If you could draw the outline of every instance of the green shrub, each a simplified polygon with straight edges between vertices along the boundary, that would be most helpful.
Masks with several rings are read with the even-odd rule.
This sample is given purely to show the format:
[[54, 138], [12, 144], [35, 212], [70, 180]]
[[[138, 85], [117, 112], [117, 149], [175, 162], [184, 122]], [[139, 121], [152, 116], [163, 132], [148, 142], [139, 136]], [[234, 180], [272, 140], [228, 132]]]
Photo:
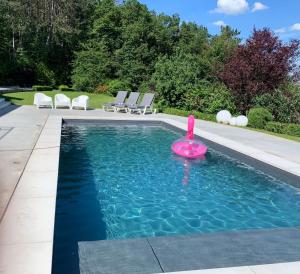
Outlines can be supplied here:
[[104, 84], [101, 84], [97, 85], [95, 89], [95, 93], [104, 94], [102, 93], [107, 93], [108, 91], [108, 85]]
[[66, 85], [60, 85], [58, 89], [61, 91], [74, 91], [74, 89], [69, 87]]
[[285, 124], [280, 122], [267, 122], [265, 128], [265, 130], [272, 132], [277, 133], [283, 134], [284, 130]]
[[267, 123], [273, 120], [272, 113], [271, 115], [270, 111], [264, 108], [251, 108], [248, 114], [249, 123], [249, 127], [250, 126], [255, 128], [264, 129]]
[[138, 90], [140, 93], [144, 93], [149, 92], [154, 93], [155, 91], [155, 84], [151, 82], [144, 82], [139, 86]]
[[32, 90], [35, 91], [51, 91], [53, 90], [52, 86], [35, 85], [33, 87], [32, 85]]
[[218, 83], [212, 83], [205, 81], [201, 81], [197, 86], [189, 91], [185, 94], [184, 103], [184, 108], [190, 110], [196, 110], [201, 112], [214, 114], [223, 109], [227, 109], [232, 113], [236, 113], [236, 108], [234, 104], [234, 100], [230, 92], [224, 84]]
[[115, 79], [117, 80], [111, 80], [108, 84], [108, 93], [113, 96], [116, 96], [118, 91], [124, 90], [126, 91], [130, 91], [130, 88], [128, 83], [124, 81], [119, 80]]
[[190, 115], [194, 115], [196, 119], [200, 119], [210, 121], [216, 121], [216, 116], [213, 114], [202, 113], [197, 111], [193, 111], [183, 110], [172, 108], [165, 108], [163, 111], [164, 113], [172, 115], [182, 116], [187, 117]]
[[266, 130], [272, 132], [277, 133], [290, 135], [295, 136], [299, 136], [300, 138], [300, 124], [287, 123], [273, 122], [268, 122], [265, 127]]
[[184, 97], [186, 93], [193, 89], [206, 74], [207, 69], [199, 64], [196, 57], [190, 54], [179, 53], [169, 57], [165, 56], [160, 58], [156, 63], [155, 67], [155, 71], [152, 76], [151, 82], [155, 83], [155, 87], [159, 100], [163, 101], [163, 104], [168, 107], [184, 108]]
[[274, 120], [285, 123], [296, 123], [300, 122], [300, 92], [299, 88], [292, 86], [294, 85], [290, 85], [281, 90], [277, 90], [272, 93], [267, 93], [259, 96], [254, 99], [253, 104], [260, 107], [266, 108], [273, 114]]
[[290, 135], [295, 136], [299, 136], [300, 138], [300, 124], [287, 124], [285, 128], [284, 133]]

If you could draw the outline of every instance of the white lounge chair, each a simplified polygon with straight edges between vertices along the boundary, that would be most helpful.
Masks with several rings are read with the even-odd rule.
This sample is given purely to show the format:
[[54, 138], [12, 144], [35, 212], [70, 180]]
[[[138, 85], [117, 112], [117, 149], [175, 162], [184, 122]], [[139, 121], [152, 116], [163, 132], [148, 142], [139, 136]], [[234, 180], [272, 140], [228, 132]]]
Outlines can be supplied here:
[[80, 95], [82, 96], [77, 97], [72, 100], [72, 108], [71, 106], [72, 110], [74, 108], [84, 108], [86, 111], [89, 105], [89, 97], [85, 95]]
[[53, 103], [52, 98], [42, 93], [35, 93], [34, 98], [34, 103], [32, 103], [38, 107], [36, 108], [45, 107], [51, 107], [53, 110]]
[[55, 108], [60, 107], [69, 107], [71, 110], [71, 102], [70, 98], [63, 94], [57, 94], [56, 93], [54, 102], [55, 104]]

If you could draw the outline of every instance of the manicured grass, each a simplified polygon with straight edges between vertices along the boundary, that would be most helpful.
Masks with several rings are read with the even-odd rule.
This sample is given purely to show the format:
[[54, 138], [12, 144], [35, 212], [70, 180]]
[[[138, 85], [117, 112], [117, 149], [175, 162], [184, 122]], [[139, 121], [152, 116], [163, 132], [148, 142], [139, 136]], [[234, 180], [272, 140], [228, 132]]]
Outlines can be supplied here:
[[290, 140], [298, 142], [300, 142], [300, 137], [296, 136], [293, 136], [285, 134], [281, 134], [272, 132], [262, 129], [257, 129], [249, 127], [245, 128], [247, 129], [260, 132], [275, 136]]
[[[64, 94], [72, 99], [79, 96], [80, 95], [88, 95], [90, 99], [90, 107], [93, 108], [101, 108], [104, 103], [111, 102], [114, 100], [113, 97], [103, 94], [98, 94], [82, 92], [64, 91], [66, 92], [54, 91], [47, 91], [42, 93], [52, 97], [54, 99], [55, 94], [59, 93], [63, 93]], [[16, 105], [31, 105], [33, 104], [34, 94], [37, 92], [31, 91], [29, 92], [24, 92], [8, 93], [1, 95], [0, 96], [8, 100], [12, 103]]]

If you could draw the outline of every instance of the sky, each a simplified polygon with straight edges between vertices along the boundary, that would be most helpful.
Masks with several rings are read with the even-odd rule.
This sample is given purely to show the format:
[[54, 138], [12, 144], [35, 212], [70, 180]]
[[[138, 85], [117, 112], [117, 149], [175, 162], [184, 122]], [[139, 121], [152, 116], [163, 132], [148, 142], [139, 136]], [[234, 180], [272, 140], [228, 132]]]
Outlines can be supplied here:
[[154, 10], [158, 13], [164, 13], [170, 15], [177, 13], [182, 20], [199, 24], [206, 26], [211, 34], [217, 34], [220, 30], [220, 26], [225, 25], [238, 29], [241, 33], [241, 38], [246, 39], [251, 33], [254, 27], [259, 28], [267, 27], [274, 31], [279, 37], [285, 41], [292, 39], [300, 39], [300, 0], [263, 0], [259, 1], [245, 0], [140, 0], [140, 2], [147, 5], [150, 10]]

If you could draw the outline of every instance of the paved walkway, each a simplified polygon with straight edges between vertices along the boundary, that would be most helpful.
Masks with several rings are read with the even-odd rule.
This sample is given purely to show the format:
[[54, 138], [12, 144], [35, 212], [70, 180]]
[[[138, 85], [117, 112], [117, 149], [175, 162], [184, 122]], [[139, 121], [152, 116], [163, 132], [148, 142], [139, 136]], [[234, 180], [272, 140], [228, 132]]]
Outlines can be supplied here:
[[5, 114], [4, 112], [0, 113], [0, 127], [1, 129], [0, 142], [0, 219], [2, 219], [3, 214], [13, 192], [17, 184], [27, 162], [31, 154], [33, 148], [38, 138], [42, 128], [51, 110], [43, 110], [39, 111], [34, 108], [22, 107], [16, 109], [12, 106], [4, 111], [13, 110]]
[[[204, 131], [218, 135], [233, 141], [235, 141], [247, 146], [258, 149], [273, 155], [278, 156], [287, 160], [298, 163], [300, 164], [300, 142], [292, 141], [275, 136], [242, 128], [236, 127], [205, 121], [196, 120], [196, 127]], [[186, 117], [173, 116], [169, 115], [161, 114], [162, 116], [174, 119], [178, 121], [186, 121]]]
[[[81, 115], [83, 118], [94, 117], [123, 118], [130, 114], [105, 112], [98, 110], [85, 111], [62, 109], [58, 110], [40, 109], [39, 110], [32, 106], [23, 106], [18, 108], [11, 106], [12, 111], [6, 113], [0, 112], [0, 202], [0, 217], [2, 218], [4, 211], [17, 184], [27, 162], [32, 152], [32, 150], [41, 132], [43, 126], [49, 116], [63, 115], [64, 117]], [[196, 120], [196, 127], [205, 132], [212, 133], [247, 146], [258, 149], [273, 155], [283, 158], [292, 162], [300, 164], [300, 143], [287, 140], [255, 131], [223, 125], [211, 122]], [[186, 123], [187, 118], [162, 114], [155, 115], [149, 117], [160, 117], [167, 118]]]

